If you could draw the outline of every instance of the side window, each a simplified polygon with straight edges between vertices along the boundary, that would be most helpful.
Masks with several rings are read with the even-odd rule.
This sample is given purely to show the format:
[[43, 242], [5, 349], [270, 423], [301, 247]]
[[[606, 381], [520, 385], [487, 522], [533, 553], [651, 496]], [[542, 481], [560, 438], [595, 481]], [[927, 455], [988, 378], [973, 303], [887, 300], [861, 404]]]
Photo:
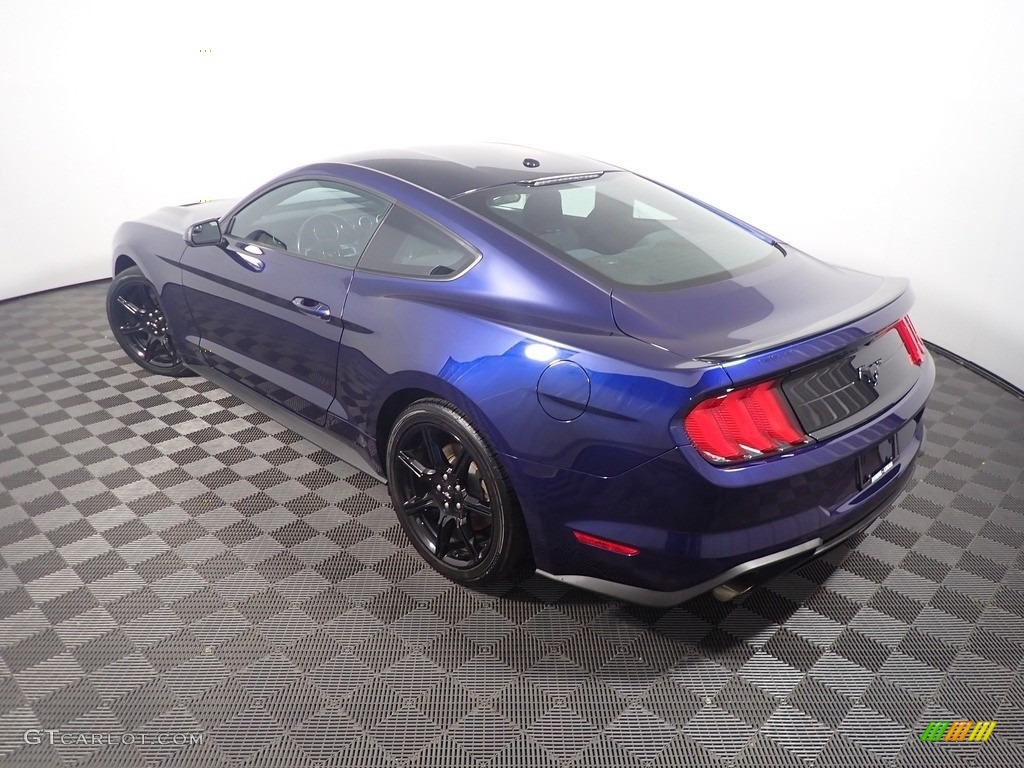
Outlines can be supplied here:
[[499, 211], [519, 211], [523, 210], [526, 200], [526, 196], [521, 193], [510, 193], [508, 194], [500, 195], [490, 199], [488, 203], [492, 209]]
[[596, 187], [592, 185], [581, 187], [571, 187], [560, 190], [562, 201], [562, 208], [565, 215], [584, 218], [588, 216], [594, 209], [596, 201]]
[[406, 276], [433, 279], [447, 279], [462, 273], [475, 263], [479, 254], [439, 227], [400, 207], [394, 206], [384, 220], [359, 262], [358, 267], [366, 270]]
[[276, 249], [304, 258], [334, 265], [353, 267], [390, 206], [388, 202], [354, 187], [323, 180], [305, 180], [285, 184], [268, 192], [249, 204], [235, 215], [229, 225], [228, 236], [262, 246]]
[[676, 220], [676, 217], [661, 210], [640, 200], [635, 200], [633, 207], [633, 218], [645, 220]]

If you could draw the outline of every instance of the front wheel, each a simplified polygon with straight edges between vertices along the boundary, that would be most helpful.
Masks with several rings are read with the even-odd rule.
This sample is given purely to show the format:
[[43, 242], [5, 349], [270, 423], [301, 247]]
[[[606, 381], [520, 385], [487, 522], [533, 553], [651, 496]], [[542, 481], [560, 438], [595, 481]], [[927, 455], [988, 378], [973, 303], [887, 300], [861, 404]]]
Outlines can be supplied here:
[[175, 377], [191, 373], [175, 349], [155, 288], [146, 278], [138, 267], [130, 267], [115, 276], [108, 290], [106, 306], [108, 319], [114, 337], [120, 345], [138, 365], [153, 373]]
[[450, 579], [468, 585], [484, 586], [499, 580], [517, 565], [527, 545], [525, 528], [519, 508], [505, 473], [493, 452], [469, 421], [449, 404], [439, 400], [422, 400], [413, 404], [400, 415], [392, 430], [387, 449], [387, 467], [390, 495], [401, 525], [416, 548], [433, 568]]

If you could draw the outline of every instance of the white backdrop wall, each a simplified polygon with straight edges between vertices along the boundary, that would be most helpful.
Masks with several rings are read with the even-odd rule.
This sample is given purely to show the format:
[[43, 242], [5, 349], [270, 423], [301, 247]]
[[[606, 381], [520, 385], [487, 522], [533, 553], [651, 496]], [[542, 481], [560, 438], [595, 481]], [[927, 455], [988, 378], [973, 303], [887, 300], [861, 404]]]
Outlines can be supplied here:
[[117, 223], [162, 205], [241, 195], [273, 175], [303, 163], [373, 147], [471, 141], [507, 141], [592, 155], [657, 177], [697, 195], [824, 259], [869, 271], [910, 276], [919, 298], [914, 318], [923, 336], [1024, 387], [1023, 269], [1020, 225], [1024, 194], [1024, 2], [988, 0], [969, 2], [634, 2], [606, 6], [597, 2], [343, 2], [336, 0], [163, 2], [4, 0], [0, 3], [0, 299], [109, 276], [109, 244]]

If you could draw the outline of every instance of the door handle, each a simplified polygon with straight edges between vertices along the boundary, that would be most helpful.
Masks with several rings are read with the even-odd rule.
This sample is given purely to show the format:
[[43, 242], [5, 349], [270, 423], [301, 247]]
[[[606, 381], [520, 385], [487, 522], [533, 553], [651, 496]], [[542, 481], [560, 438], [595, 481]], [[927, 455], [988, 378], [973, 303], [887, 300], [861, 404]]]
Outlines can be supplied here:
[[329, 306], [315, 299], [304, 297], [297, 297], [292, 300], [292, 304], [302, 312], [319, 317], [323, 319], [330, 319], [331, 315], [331, 311]]

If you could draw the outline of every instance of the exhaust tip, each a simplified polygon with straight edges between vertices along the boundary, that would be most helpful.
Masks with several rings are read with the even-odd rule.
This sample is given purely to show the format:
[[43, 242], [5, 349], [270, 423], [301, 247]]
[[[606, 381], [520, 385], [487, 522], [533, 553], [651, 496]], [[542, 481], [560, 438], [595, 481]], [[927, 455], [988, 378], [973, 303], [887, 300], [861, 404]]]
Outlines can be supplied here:
[[754, 586], [752, 582], [740, 579], [735, 579], [717, 586], [712, 589], [712, 596], [722, 602], [729, 602], [749, 592]]

